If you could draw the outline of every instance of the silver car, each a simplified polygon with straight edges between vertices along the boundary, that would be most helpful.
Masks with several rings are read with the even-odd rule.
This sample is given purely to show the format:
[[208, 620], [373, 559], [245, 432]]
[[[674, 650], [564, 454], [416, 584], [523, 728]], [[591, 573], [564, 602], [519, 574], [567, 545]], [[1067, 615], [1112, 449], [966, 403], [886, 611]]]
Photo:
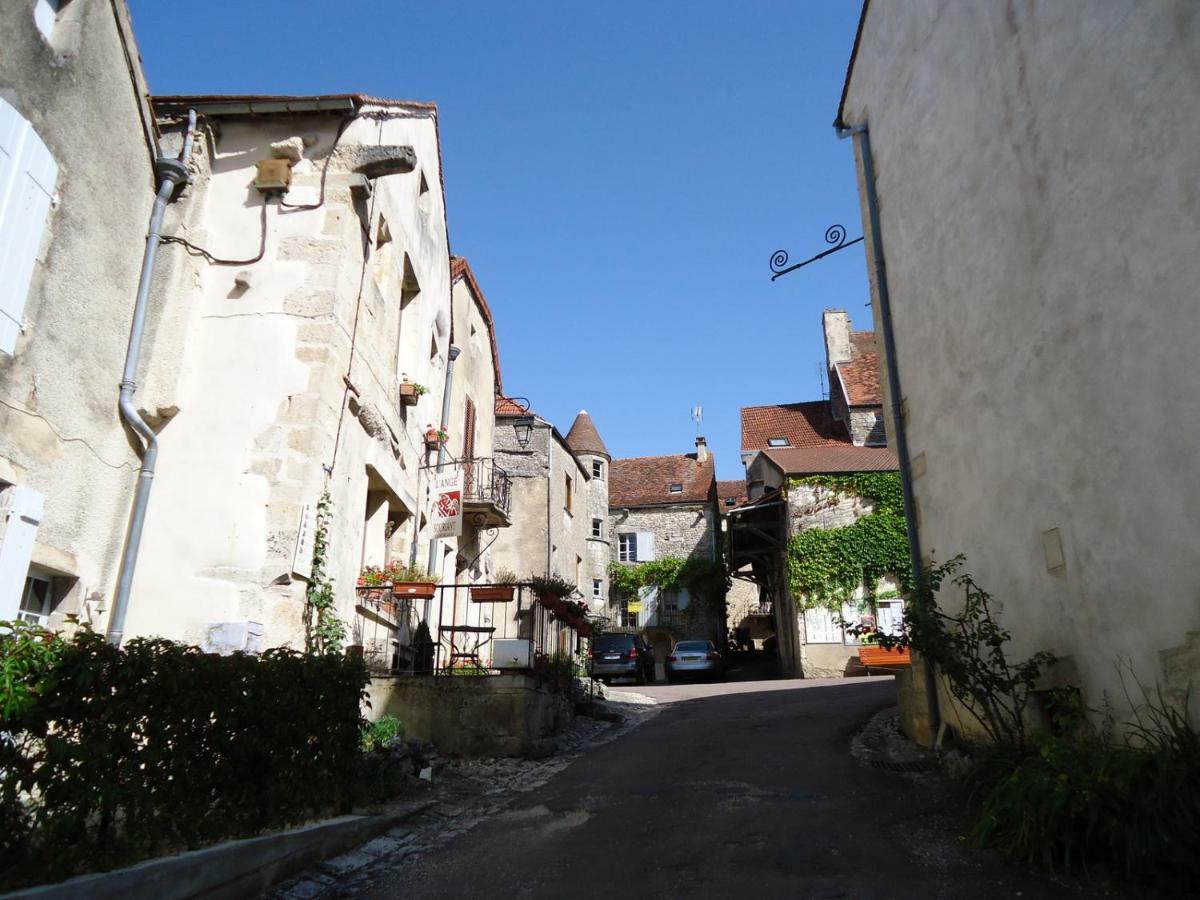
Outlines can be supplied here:
[[681, 641], [676, 644], [667, 658], [665, 669], [668, 682], [675, 681], [685, 677], [720, 679], [725, 677], [725, 662], [711, 641], [695, 641]]

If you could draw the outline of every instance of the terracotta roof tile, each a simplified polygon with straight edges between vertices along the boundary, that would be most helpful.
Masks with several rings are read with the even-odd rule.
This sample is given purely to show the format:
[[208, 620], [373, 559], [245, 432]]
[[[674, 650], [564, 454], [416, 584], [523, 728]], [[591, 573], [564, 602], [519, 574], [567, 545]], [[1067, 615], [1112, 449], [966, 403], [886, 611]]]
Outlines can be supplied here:
[[870, 471], [898, 471], [898, 462], [894, 453], [888, 448], [876, 447], [858, 447], [844, 443], [840, 446], [800, 449], [789, 448], [765, 450], [764, 454], [788, 475], [840, 473]]
[[722, 480], [717, 482], [717, 496], [722, 509], [732, 508], [746, 501], [748, 496], [745, 480]]
[[843, 425], [833, 419], [828, 401], [810, 401], [802, 403], [747, 407], [741, 409], [742, 451], [748, 451], [768, 449], [770, 438], [786, 438], [792, 447], [816, 447], [849, 443], [849, 437]]
[[[611, 509], [629, 506], [641, 506], [704, 502], [713, 496], [716, 485], [714, 463], [711, 454], [703, 464], [697, 461], [695, 454], [617, 459], [612, 461], [609, 470], [609, 505]], [[670, 484], [681, 484], [682, 490], [673, 494], [670, 490]]]
[[612, 459], [591, 418], [586, 411], [581, 410], [564, 440], [574, 453], [601, 455], [608, 459]]
[[494, 319], [488, 303], [466, 258], [455, 256], [451, 258], [451, 284], [461, 278], [465, 279], [482, 317], [487, 324], [490, 344], [492, 353], [495, 383], [495, 388], [498, 393], [502, 392], [503, 388], [497, 339]]
[[534, 415], [533, 411], [512, 398], [501, 395], [497, 395], [495, 402], [495, 415], [499, 417], [504, 416], [523, 416]]
[[849, 362], [838, 363], [835, 367], [846, 391], [848, 405], [854, 407], [882, 405], [882, 393], [879, 380], [878, 357], [874, 351], [860, 354]]

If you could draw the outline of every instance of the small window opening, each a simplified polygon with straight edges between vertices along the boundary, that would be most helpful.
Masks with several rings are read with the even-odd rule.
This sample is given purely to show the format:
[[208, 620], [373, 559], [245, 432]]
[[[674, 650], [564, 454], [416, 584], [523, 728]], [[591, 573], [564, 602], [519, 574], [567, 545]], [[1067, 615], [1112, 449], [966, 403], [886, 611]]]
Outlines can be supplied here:
[[603, 462], [599, 460], [594, 460], [592, 464], [592, 474], [594, 478], [601, 479], [603, 478]]
[[592, 518], [592, 538], [603, 538], [603, 520], [599, 518]]
[[427, 180], [423, 171], [420, 173], [419, 194], [421, 195], [426, 194], [429, 190], [429, 186]]
[[773, 437], [768, 439], [768, 445], [771, 447], [787, 447], [791, 446], [789, 439], [785, 437]]
[[683, 485], [680, 483], [672, 483], [669, 487], [669, 493], [681, 493], [683, 490]]

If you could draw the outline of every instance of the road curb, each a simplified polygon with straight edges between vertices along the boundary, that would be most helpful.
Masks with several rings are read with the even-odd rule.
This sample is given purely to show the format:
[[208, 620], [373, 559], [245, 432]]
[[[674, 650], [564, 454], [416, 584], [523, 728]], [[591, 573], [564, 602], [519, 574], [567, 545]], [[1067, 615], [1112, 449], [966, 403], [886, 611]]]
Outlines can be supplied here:
[[342, 816], [272, 834], [232, 841], [169, 857], [158, 858], [110, 872], [84, 875], [56, 884], [23, 889], [3, 896], [7, 898], [37, 898], [41, 900], [65, 900], [82, 896], [102, 900], [140, 896], [154, 897], [158, 900], [183, 900], [202, 897], [206, 900], [253, 896], [321, 861], [358, 846], [380, 834], [421, 814], [437, 801], [421, 799], [379, 816], [352, 815]]

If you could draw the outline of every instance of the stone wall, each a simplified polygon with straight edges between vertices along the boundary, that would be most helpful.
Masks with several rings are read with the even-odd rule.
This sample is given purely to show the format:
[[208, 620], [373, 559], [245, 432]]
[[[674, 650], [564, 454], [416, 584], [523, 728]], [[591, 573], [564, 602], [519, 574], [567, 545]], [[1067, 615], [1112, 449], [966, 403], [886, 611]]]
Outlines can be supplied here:
[[887, 446], [886, 432], [881, 407], [851, 408], [850, 413], [849, 429], [853, 444], [861, 446]]
[[457, 676], [374, 678], [369, 686], [367, 715], [374, 720], [385, 714], [395, 716], [403, 723], [406, 735], [431, 741], [442, 755], [481, 756], [542, 756], [553, 750], [552, 735], [573, 719], [574, 707], [565, 694], [548, 687], [536, 676], [515, 674], [495, 676]]

